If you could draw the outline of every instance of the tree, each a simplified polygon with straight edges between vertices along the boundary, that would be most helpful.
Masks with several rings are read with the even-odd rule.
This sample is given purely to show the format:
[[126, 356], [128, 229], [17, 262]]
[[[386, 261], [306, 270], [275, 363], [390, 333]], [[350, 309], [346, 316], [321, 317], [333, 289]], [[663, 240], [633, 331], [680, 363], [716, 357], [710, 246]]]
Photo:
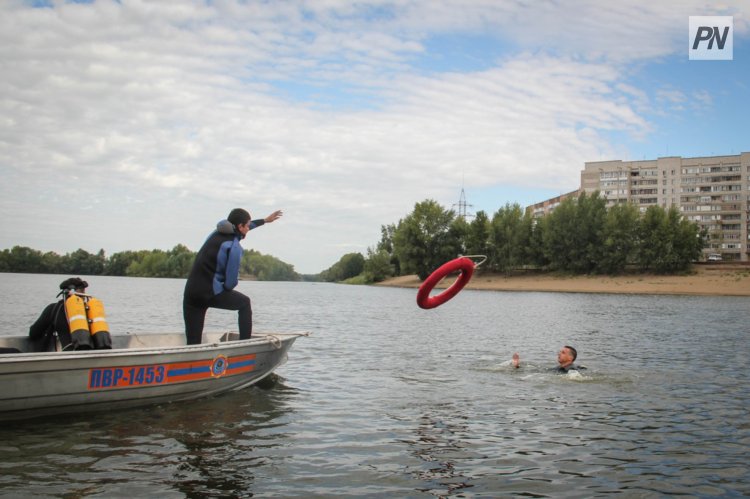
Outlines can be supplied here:
[[28, 273], [40, 272], [43, 267], [42, 265], [43, 261], [42, 253], [27, 247], [15, 246], [9, 250], [11, 251], [3, 252], [3, 258], [5, 262], [3, 266], [7, 268], [9, 272]]
[[0, 251], [0, 272], [12, 272], [9, 261], [10, 250], [6, 249]]
[[676, 222], [672, 222], [676, 225], [675, 234], [675, 250], [678, 254], [679, 265], [677, 270], [686, 270], [692, 262], [699, 259], [705, 244], [706, 232], [701, 230], [697, 224], [682, 217], [676, 207], [670, 207], [669, 216], [670, 219], [676, 218]]
[[493, 269], [507, 273], [512, 269], [517, 267], [523, 263], [524, 249], [522, 242], [523, 237], [522, 228], [523, 212], [517, 203], [512, 205], [508, 204], [498, 210], [493, 217], [491, 224], [491, 240], [490, 265]]
[[244, 250], [240, 268], [241, 273], [253, 275], [260, 281], [296, 281], [300, 279], [299, 274], [294, 271], [294, 267], [270, 255], [266, 255], [254, 250]]
[[162, 250], [157, 249], [150, 251], [144, 251], [140, 252], [140, 258], [132, 262], [128, 267], [126, 271], [126, 276], [137, 277], [167, 277], [166, 268], [166, 262], [169, 256]]
[[640, 244], [637, 259], [639, 267], [642, 271], [650, 270], [659, 273], [673, 266], [673, 235], [664, 209], [658, 206], [649, 206], [640, 221], [639, 234]]
[[63, 266], [64, 257], [62, 257], [56, 253], [52, 252], [45, 252], [42, 256], [42, 260], [41, 267], [39, 272], [50, 273], [58, 273], [62, 272]]
[[576, 212], [575, 199], [567, 198], [560, 203], [552, 212], [544, 217], [543, 244], [545, 257], [549, 262], [550, 268], [554, 270], [570, 270], [573, 266], [571, 262], [575, 243], [574, 233], [576, 229], [575, 210]]
[[459, 227], [453, 224], [455, 212], [443, 209], [435, 200], [426, 200], [416, 204], [413, 212], [405, 217], [398, 225], [393, 237], [394, 251], [401, 265], [401, 272], [416, 273], [420, 279], [425, 279], [435, 269], [447, 261], [457, 257], [462, 251], [461, 241], [458, 237]]
[[[90, 275], [102, 275], [148, 277], [166, 277], [177, 278], [186, 277], [189, 273], [196, 255], [183, 245], [178, 243], [171, 251], [156, 250], [127, 251], [115, 253], [108, 260], [102, 248], [95, 255], [81, 249], [62, 256], [49, 252], [44, 254], [30, 248], [17, 246], [9, 250], [0, 250], [0, 272], [24, 272]], [[258, 276], [259, 280], [299, 280], [300, 276], [294, 271], [294, 267], [270, 256], [264, 256], [256, 252], [259, 262], [251, 263], [249, 259], [244, 257], [241, 270]]]
[[72, 253], [65, 255], [62, 259], [62, 269], [64, 273], [72, 274], [93, 275], [99, 275], [103, 272], [105, 265], [105, 258], [103, 249], [96, 255], [90, 253], [82, 249], [78, 249]]
[[484, 255], [489, 257], [491, 250], [491, 223], [487, 215], [484, 211], [479, 211], [469, 225], [465, 241], [465, 250], [467, 255]]
[[365, 281], [369, 283], [382, 281], [394, 275], [394, 267], [391, 262], [391, 258], [387, 251], [383, 250], [374, 250], [369, 247], [367, 251], [368, 255], [364, 263], [364, 267]]
[[567, 198], [548, 216], [549, 220], [545, 228], [544, 238], [545, 256], [549, 259], [551, 268], [578, 273], [589, 273], [595, 270], [602, 254], [604, 220], [606, 216], [606, 201], [596, 192], [589, 197], [584, 191], [576, 198]]
[[181, 244], [177, 244], [173, 249], [168, 252], [167, 258], [164, 263], [165, 267], [163, 273], [165, 277], [178, 278], [186, 278], [189, 274], [196, 255], [185, 246]]
[[650, 270], [657, 273], [669, 273], [684, 270], [689, 266], [691, 262], [699, 258], [704, 242], [700, 231], [697, 225], [682, 218], [677, 208], [673, 206], [667, 211], [657, 206], [650, 206], [646, 211], [641, 221], [639, 234], [641, 242], [638, 254], [638, 265], [643, 270]]
[[106, 275], [119, 276], [125, 276], [129, 265], [139, 258], [138, 252], [130, 251], [124, 251], [112, 254], [105, 266], [104, 272]]
[[603, 231], [603, 251], [597, 266], [597, 271], [602, 273], [615, 274], [623, 272], [628, 264], [634, 259], [639, 244], [638, 231], [640, 214], [637, 208], [632, 203], [618, 203], [607, 210]]
[[525, 213], [523, 226], [526, 233], [525, 240], [525, 249], [524, 261], [532, 265], [539, 267], [547, 267], [550, 263], [549, 259], [545, 256], [544, 245], [544, 233], [547, 223], [547, 216], [539, 219], [534, 218], [532, 213]]
[[393, 275], [400, 275], [400, 263], [394, 251], [393, 238], [396, 228], [395, 224], [381, 225], [381, 239], [378, 244], [376, 249], [378, 253], [385, 251], [389, 256], [389, 260], [393, 270]]
[[328, 282], [339, 282], [359, 275], [363, 272], [365, 264], [365, 257], [360, 253], [350, 253], [342, 256], [340, 260], [328, 269], [322, 272], [321, 273], [321, 279]]
[[576, 246], [580, 251], [574, 265], [574, 271], [588, 273], [596, 271], [598, 263], [603, 257], [603, 232], [606, 216], [606, 200], [600, 196], [598, 190], [591, 195], [588, 195], [584, 192], [579, 195], [576, 205], [576, 225], [578, 229], [575, 234], [576, 238]]

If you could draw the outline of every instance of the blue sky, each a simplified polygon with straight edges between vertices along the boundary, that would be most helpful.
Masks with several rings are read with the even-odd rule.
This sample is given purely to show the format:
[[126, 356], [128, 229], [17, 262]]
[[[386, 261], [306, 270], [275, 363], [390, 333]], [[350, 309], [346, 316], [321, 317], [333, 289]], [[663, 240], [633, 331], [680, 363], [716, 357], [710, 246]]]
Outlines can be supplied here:
[[[749, 3], [688, 0], [653, 2], [627, 0], [610, 5], [594, 0], [547, 2], [440, 0], [239, 2], [230, 0], [157, 2], [138, 0], [0, 2], [0, 249], [20, 245], [63, 254], [81, 248], [91, 252], [170, 248], [182, 243], [196, 251], [216, 222], [238, 205], [258, 217], [283, 208], [284, 218], [249, 235], [244, 246], [281, 258], [303, 273], [318, 273], [344, 255], [377, 244], [382, 224], [396, 223], [420, 201], [433, 198], [448, 209], [458, 202], [462, 186], [473, 209], [492, 213], [509, 202], [524, 206], [577, 188], [584, 162], [612, 159], [635, 160], [671, 155], [689, 157], [750, 152], [746, 121], [750, 108]], [[692, 61], [688, 59], [688, 17], [692, 15], [733, 15], [735, 58], [731, 61]]]

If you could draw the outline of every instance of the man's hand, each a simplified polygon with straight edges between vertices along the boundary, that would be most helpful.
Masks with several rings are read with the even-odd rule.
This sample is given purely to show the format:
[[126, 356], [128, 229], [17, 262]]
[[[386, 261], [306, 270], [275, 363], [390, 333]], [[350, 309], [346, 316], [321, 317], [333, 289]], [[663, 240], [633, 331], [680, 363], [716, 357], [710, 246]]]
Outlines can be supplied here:
[[276, 220], [282, 216], [283, 212], [280, 210], [276, 210], [271, 214], [264, 218], [265, 223], [270, 223]]

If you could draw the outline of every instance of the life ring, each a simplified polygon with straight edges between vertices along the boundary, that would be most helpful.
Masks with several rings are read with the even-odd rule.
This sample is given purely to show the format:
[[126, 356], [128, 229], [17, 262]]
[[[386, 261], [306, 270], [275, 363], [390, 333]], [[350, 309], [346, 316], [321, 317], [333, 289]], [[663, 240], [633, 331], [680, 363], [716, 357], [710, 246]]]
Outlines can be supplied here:
[[[423, 282], [418, 291], [416, 299], [418, 306], [424, 309], [430, 309], [441, 305], [452, 298], [468, 283], [472, 276], [475, 266], [474, 262], [470, 259], [466, 257], [459, 257], [444, 264], [437, 269]], [[457, 271], [461, 272], [454, 283], [449, 287], [440, 293], [434, 296], [429, 296], [432, 289], [444, 278], [448, 275]]]

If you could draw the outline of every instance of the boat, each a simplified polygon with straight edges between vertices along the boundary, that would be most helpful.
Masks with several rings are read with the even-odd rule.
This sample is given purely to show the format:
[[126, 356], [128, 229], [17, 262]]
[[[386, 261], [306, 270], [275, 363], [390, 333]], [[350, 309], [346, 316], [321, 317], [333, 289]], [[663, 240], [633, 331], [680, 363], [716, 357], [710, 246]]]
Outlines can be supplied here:
[[60, 351], [59, 343], [50, 347], [53, 351], [34, 352], [32, 344], [27, 336], [0, 336], [0, 352], [14, 352], [0, 354], [0, 420], [4, 421], [54, 415], [106, 411], [201, 398], [247, 387], [265, 378], [286, 361], [288, 351], [297, 338], [310, 334], [305, 332], [258, 334], [247, 340], [239, 340], [238, 333], [204, 333], [203, 344], [186, 345], [184, 333], [165, 333], [112, 335], [112, 350]]

